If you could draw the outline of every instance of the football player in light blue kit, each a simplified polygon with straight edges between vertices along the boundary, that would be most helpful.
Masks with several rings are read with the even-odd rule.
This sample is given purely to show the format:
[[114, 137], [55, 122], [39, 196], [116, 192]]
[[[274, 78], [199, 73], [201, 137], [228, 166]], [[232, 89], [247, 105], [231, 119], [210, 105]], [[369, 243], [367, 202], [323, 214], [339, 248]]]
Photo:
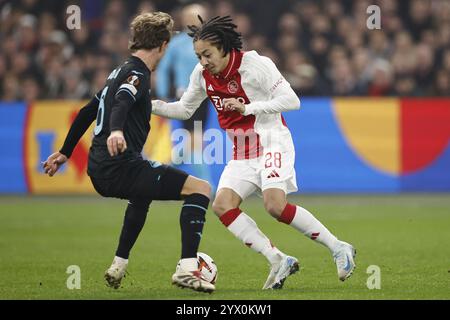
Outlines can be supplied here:
[[[199, 4], [192, 4], [184, 7], [181, 12], [181, 24], [184, 29], [172, 38], [167, 49], [166, 54], [161, 61], [157, 69], [156, 90], [157, 95], [164, 100], [172, 100], [171, 98], [179, 99], [188, 87], [191, 74], [198, 62], [194, 49], [192, 39], [187, 33], [187, 26], [197, 24], [198, 20], [197, 15], [207, 16], [207, 12], [206, 8]], [[183, 121], [183, 128], [189, 131], [191, 138], [190, 150], [195, 154], [193, 159], [202, 159], [203, 145], [202, 135], [196, 136], [197, 132], [194, 129], [194, 123], [201, 121], [203, 129], [206, 122], [208, 110], [208, 101], [204, 100], [190, 119]], [[211, 182], [211, 178], [208, 166], [201, 163], [193, 163], [191, 168], [196, 176]], [[173, 74], [174, 85], [176, 90], [175, 97], [171, 97], [170, 88], [170, 75]]]

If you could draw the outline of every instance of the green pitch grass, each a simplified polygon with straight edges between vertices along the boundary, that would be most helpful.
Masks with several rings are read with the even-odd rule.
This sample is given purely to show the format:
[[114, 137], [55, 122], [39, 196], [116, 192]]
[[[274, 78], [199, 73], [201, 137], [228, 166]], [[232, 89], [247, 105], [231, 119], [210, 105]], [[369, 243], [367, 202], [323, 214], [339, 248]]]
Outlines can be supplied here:
[[[221, 224], [210, 210], [207, 215], [207, 221], [200, 249], [213, 257], [219, 268], [217, 291], [210, 295], [180, 289], [171, 285], [171, 277], [179, 257], [180, 248], [179, 213], [180, 203], [167, 203], [155, 202], [152, 206], [145, 226], [130, 257], [129, 274], [118, 291], [106, 288], [102, 275], [112, 261], [116, 247], [126, 202], [95, 197], [0, 197], [0, 299], [450, 299], [450, 194], [426, 195], [411, 194], [399, 196], [313, 196], [291, 197], [291, 202], [300, 204], [307, 208], [340, 238], [353, 244], [357, 250], [357, 268], [353, 276], [344, 283], [337, 279], [335, 266], [327, 249], [306, 238], [290, 227], [277, 222], [264, 212], [260, 198], [251, 199], [241, 207], [257, 221], [260, 227], [281, 250], [299, 258], [302, 270], [286, 281], [284, 289], [279, 291], [261, 291], [269, 269], [264, 257], [254, 252], [238, 241]], [[66, 271], [72, 264], [81, 268], [81, 289], [67, 290], [66, 283], [69, 276]], [[366, 272], [370, 265], [379, 266], [381, 273], [381, 289], [369, 290], [366, 284], [369, 276]]]

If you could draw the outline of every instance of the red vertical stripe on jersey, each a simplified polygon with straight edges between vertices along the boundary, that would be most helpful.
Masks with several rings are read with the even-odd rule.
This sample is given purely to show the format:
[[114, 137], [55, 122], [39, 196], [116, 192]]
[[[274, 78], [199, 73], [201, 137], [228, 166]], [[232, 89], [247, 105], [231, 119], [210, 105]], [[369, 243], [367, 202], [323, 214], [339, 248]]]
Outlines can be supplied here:
[[230, 98], [235, 98], [246, 104], [250, 103], [249, 99], [242, 87], [241, 76], [238, 71], [242, 61], [243, 53], [236, 51], [231, 51], [229, 65], [218, 75], [212, 75], [205, 69], [202, 74], [205, 80], [206, 88], [212, 88], [213, 90], [207, 89], [207, 93], [217, 112], [219, 123], [222, 129], [226, 130], [229, 137], [233, 142], [234, 146], [234, 159], [249, 159], [259, 157], [262, 153], [259, 135], [254, 131], [254, 124], [257, 118], [253, 115], [245, 116], [235, 111], [225, 111], [223, 108], [223, 99]]
[[437, 158], [445, 149], [449, 143], [450, 139], [450, 105], [448, 100], [438, 99], [401, 99], [401, 106], [401, 171], [403, 174], [412, 172], [421, 169]]

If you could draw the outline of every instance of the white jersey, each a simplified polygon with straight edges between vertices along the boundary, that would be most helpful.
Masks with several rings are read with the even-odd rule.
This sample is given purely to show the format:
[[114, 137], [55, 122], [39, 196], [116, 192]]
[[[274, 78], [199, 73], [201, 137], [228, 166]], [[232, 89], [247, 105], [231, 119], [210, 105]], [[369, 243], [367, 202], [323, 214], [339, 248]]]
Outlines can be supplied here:
[[[219, 75], [212, 75], [199, 64], [195, 68], [191, 74], [189, 87], [178, 102], [166, 104], [159, 101], [153, 101], [153, 113], [172, 118], [189, 119], [204, 99], [208, 96], [216, 109], [220, 125], [234, 142], [234, 159], [251, 159], [260, 157], [268, 149], [278, 149], [282, 151], [293, 151], [293, 144], [290, 132], [280, 112], [299, 109], [300, 103], [299, 99], [289, 84], [269, 58], [261, 56], [254, 51], [242, 52], [233, 50], [230, 54], [230, 59], [226, 68]], [[234, 111], [225, 111], [223, 102], [224, 98], [235, 98], [246, 105], [244, 114]]]
[[[292, 137], [281, 112], [300, 109], [300, 102], [298, 97], [270, 59], [259, 55], [254, 51], [247, 52], [231, 51], [228, 66], [219, 75], [212, 75], [199, 64], [195, 68], [191, 75], [189, 87], [178, 102], [170, 103], [159, 101], [153, 101], [153, 113], [170, 118], [189, 119], [204, 99], [208, 96], [216, 109], [220, 126], [226, 130], [234, 145], [233, 160], [229, 161], [222, 174], [219, 182], [218, 189], [226, 188], [234, 190], [243, 200], [253, 193], [275, 188], [283, 190], [285, 194], [297, 191], [296, 174], [294, 169], [295, 153]], [[246, 106], [244, 114], [234, 111], [224, 110], [223, 98], [236, 98]]]

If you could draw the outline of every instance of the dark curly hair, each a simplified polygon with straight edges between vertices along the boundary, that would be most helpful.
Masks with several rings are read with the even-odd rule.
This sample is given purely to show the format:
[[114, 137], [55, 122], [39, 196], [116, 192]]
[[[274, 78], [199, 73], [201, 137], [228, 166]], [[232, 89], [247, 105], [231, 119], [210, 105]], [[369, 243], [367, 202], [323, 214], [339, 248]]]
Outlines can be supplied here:
[[230, 16], [223, 16], [225, 17], [216, 16], [205, 23], [200, 15], [198, 17], [200, 21], [200, 26], [192, 25], [188, 26], [190, 32], [187, 34], [192, 37], [194, 42], [199, 40], [203, 40], [211, 42], [215, 46], [223, 50], [225, 55], [229, 53], [234, 49], [240, 51], [242, 48], [242, 34], [236, 31], [237, 26], [233, 22]]

